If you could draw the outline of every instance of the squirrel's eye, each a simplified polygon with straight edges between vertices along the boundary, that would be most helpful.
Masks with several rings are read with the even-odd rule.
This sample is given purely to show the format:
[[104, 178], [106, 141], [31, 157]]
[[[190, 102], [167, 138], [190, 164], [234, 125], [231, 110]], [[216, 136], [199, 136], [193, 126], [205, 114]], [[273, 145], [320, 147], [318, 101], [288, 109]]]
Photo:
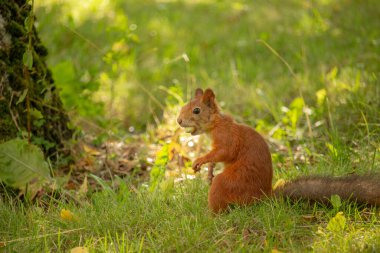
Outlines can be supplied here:
[[201, 110], [199, 109], [201, 108], [196, 107], [198, 108], [194, 108], [193, 111], [194, 114], [199, 114]]

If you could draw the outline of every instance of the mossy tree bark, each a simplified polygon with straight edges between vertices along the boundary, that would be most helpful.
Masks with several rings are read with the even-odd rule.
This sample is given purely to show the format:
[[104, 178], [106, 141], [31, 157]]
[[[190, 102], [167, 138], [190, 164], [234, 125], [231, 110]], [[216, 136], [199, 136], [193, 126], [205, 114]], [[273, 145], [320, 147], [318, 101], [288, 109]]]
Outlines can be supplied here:
[[54, 160], [63, 153], [64, 142], [72, 138], [73, 132], [68, 126], [69, 118], [64, 110], [53, 80], [52, 75], [45, 62], [47, 51], [41, 42], [35, 28], [32, 7], [27, 0], [0, 0], [0, 143], [16, 137], [28, 138], [31, 142], [40, 146], [43, 150], [46, 156], [50, 156]]

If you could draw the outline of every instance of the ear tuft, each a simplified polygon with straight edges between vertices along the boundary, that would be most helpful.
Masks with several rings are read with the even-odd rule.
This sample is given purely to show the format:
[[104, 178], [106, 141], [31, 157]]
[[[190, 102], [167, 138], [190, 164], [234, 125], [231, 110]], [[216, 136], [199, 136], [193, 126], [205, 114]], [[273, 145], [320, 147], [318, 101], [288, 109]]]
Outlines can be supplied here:
[[197, 88], [195, 92], [195, 97], [199, 97], [203, 95], [203, 90], [201, 88]]
[[206, 89], [203, 95], [202, 99], [203, 103], [204, 103], [208, 106], [212, 108], [213, 108], [217, 107], [215, 105], [215, 95], [213, 91], [211, 91], [213, 90], [209, 88], [207, 89]]

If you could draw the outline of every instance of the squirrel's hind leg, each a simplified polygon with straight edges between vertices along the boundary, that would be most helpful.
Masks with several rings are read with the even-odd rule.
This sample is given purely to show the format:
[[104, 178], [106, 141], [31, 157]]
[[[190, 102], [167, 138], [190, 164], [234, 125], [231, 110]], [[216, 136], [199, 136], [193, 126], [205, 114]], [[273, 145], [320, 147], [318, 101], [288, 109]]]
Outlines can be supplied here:
[[212, 180], [212, 183], [209, 191], [208, 200], [208, 205], [210, 210], [214, 213], [219, 213], [227, 209], [229, 202], [227, 198], [227, 194], [228, 194], [227, 190], [224, 186], [224, 179], [221, 173]]
[[229, 171], [225, 169], [224, 172], [215, 176], [213, 180], [209, 191], [208, 200], [208, 205], [211, 210], [215, 213], [219, 213], [225, 211], [230, 204], [236, 204], [242, 206], [253, 203], [262, 197], [263, 193], [259, 185], [255, 184], [255, 180], [251, 180], [247, 177], [250, 180], [243, 180], [235, 175], [233, 170]]

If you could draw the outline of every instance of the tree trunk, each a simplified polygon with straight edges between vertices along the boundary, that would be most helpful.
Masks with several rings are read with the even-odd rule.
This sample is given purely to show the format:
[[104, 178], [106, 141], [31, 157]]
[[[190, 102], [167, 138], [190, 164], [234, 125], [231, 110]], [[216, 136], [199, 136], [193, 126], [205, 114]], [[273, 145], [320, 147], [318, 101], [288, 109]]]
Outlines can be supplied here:
[[50, 71], [47, 67], [45, 61], [47, 50], [41, 43], [34, 25], [34, 17], [32, 11], [32, 7], [27, 0], [0, 0], [0, 143], [16, 137], [26, 138], [31, 142], [41, 147], [46, 156], [54, 160], [64, 152], [64, 141], [72, 138], [73, 132], [68, 125], [69, 119], [63, 108]]

